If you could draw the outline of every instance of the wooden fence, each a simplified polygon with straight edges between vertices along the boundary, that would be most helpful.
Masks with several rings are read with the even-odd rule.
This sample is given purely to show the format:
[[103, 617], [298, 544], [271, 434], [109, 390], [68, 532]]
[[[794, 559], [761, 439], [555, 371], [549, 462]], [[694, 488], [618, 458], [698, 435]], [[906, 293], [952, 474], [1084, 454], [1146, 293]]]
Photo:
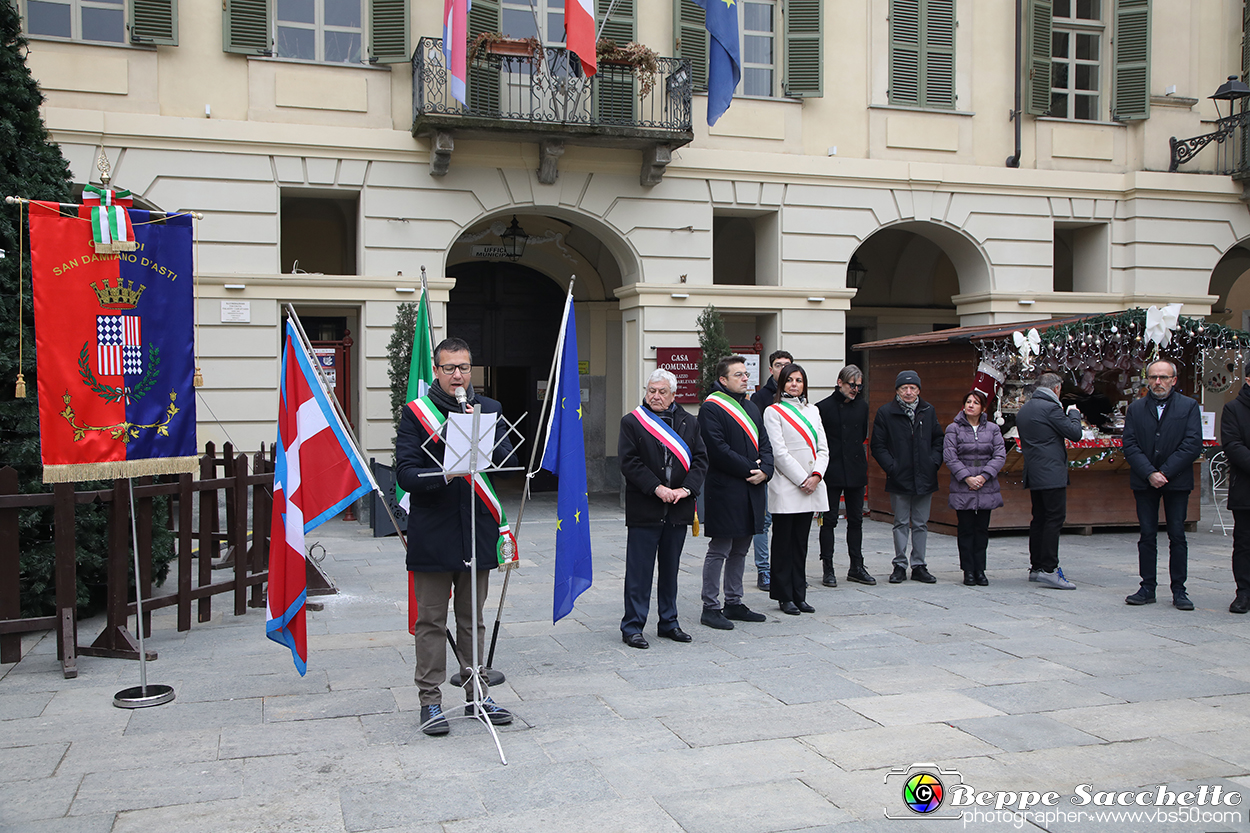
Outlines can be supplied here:
[[[19, 661], [22, 633], [55, 629], [62, 672], [66, 678], [76, 677], [78, 655], [138, 659], [138, 643], [126, 625], [137, 606], [130, 598], [131, 548], [129, 481], [118, 479], [110, 490], [74, 491], [74, 484], [55, 484], [51, 493], [21, 494], [16, 470], [0, 467], [0, 664]], [[143, 596], [145, 638], [151, 635], [151, 610], [177, 605], [177, 631], [191, 629], [193, 609], [198, 623], [212, 619], [212, 596], [232, 593], [234, 615], [244, 615], [249, 607], [264, 607], [263, 585], [267, 580], [269, 536], [272, 507], [273, 459], [262, 450], [250, 459], [245, 454], [236, 455], [228, 442], [219, 458], [210, 442], [200, 460], [199, 480], [187, 473], [170, 482], [155, 483], [151, 477], [135, 479], [134, 491], [140, 571], [137, 584]], [[106, 610], [106, 627], [90, 645], [77, 644], [75, 507], [98, 502], [109, 505]], [[18, 521], [20, 510], [42, 506], [54, 507], [55, 614], [22, 619], [19, 594], [21, 545]], [[170, 518], [176, 539], [177, 584], [152, 597], [152, 530], [154, 497], [170, 496]], [[326, 582], [310, 562], [309, 593], [325, 592]], [[229, 579], [213, 581], [214, 568], [228, 570]], [[220, 496], [224, 495], [225, 525], [220, 524]], [[199, 502], [198, 520], [194, 512], [197, 495]], [[156, 659], [156, 653], [148, 650], [147, 659]]]

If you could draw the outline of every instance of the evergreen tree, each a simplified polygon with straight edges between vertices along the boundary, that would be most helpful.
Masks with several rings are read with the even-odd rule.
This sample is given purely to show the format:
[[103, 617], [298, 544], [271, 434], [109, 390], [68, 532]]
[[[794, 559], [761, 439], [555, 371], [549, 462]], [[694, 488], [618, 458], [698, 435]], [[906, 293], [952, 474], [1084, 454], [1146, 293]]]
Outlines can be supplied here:
[[393, 423], [397, 428], [401, 412], [407, 403], [406, 396], [418, 307], [417, 302], [404, 302], [399, 304], [391, 338], [388, 344], [388, 375], [390, 386]]
[[[22, 492], [51, 491], [42, 484], [29, 237], [25, 206], [0, 204], [0, 308], [0, 463], [17, 469]], [[70, 172], [58, 146], [50, 141], [39, 110], [43, 98], [25, 62], [26, 45], [16, 0], [0, 0], [0, 195], [58, 202], [68, 202], [71, 192]], [[21, 549], [21, 606], [24, 617], [51, 614], [55, 598], [52, 512], [50, 508], [22, 511], [19, 522]], [[75, 530], [78, 555], [78, 604], [88, 605], [89, 585], [101, 586], [106, 582], [108, 513], [106, 505], [77, 506]], [[162, 519], [167, 517], [168, 499], [160, 499], [154, 507], [153, 542], [154, 580], [163, 581], [173, 554], [172, 536]], [[15, 397], [18, 372], [25, 376], [26, 398]], [[80, 483], [78, 489], [111, 488], [110, 482]]]
[[725, 333], [724, 322], [720, 312], [712, 305], [708, 305], [701, 313], [697, 320], [700, 346], [702, 350], [699, 381], [700, 395], [705, 397], [710, 393], [712, 385], [717, 381], [716, 371], [720, 360], [732, 354], [729, 341]]

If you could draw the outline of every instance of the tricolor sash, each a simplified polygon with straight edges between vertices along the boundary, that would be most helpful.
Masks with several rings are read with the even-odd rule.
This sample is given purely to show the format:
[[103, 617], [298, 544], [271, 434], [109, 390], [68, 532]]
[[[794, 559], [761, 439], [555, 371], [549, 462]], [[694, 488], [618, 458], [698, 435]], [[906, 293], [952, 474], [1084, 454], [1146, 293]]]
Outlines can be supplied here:
[[806, 443], [815, 459], [819, 449], [818, 433], [812, 424], [803, 414], [800, 408], [788, 401], [784, 400], [771, 406], [777, 410], [782, 419], [797, 431]]
[[747, 435], [757, 452], [759, 448], [758, 428], [742, 406], [732, 397], [722, 391], [715, 391], [705, 399], [704, 404], [716, 405], [725, 411], [742, 429]]
[[690, 448], [674, 429], [667, 424], [648, 408], [639, 405], [632, 413], [646, 431], [653, 437], [676, 458], [688, 473], [692, 458]]
[[[514, 534], [511, 530], [502, 505], [487, 475], [479, 472], [471, 480], [475, 494], [498, 524], [500, 538], [497, 544], [497, 554], [498, 562], [501, 566], [519, 560], [517, 541]], [[434, 440], [439, 443], [442, 439], [441, 432], [447, 418], [433, 403], [427, 395], [408, 403], [408, 406]], [[465, 480], [469, 481], [469, 475], [463, 475]]]
[[126, 208], [133, 204], [132, 195], [129, 191], [103, 188], [88, 184], [84, 188], [82, 196], [83, 204], [91, 206], [91, 223], [94, 247], [97, 253], [113, 253], [136, 250], [137, 244], [134, 238], [133, 227]]

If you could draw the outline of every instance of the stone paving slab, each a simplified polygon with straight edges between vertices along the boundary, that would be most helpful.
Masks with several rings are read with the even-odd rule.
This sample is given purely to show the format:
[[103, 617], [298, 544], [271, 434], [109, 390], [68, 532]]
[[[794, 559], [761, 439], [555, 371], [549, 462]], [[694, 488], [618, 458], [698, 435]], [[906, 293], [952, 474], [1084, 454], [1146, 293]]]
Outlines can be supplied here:
[[[457, 718], [446, 738], [428, 738], [418, 731], [411, 637], [405, 632], [406, 582], [396, 540], [375, 541], [364, 526], [332, 521], [314, 535], [328, 550], [323, 567], [342, 591], [309, 614], [310, 652], [308, 676], [295, 673], [288, 650], [265, 639], [262, 609], [237, 617], [218, 599], [212, 619], [180, 634], [171, 610], [154, 613], [149, 680], [174, 685], [179, 699], [165, 707], [129, 712], [111, 706], [112, 694], [138, 682], [134, 662], [80, 657], [78, 679], [61, 679], [52, 634], [25, 636], [23, 661], [0, 669], [0, 831], [25, 833], [304, 831], [426, 833], [491, 829], [569, 833], [595, 831], [933, 831], [933, 821], [886, 821], [882, 808], [904, 809], [887, 773], [920, 761], [956, 770], [977, 790], [1064, 790], [1083, 782], [1109, 790], [1198, 782], [1250, 792], [1245, 739], [1250, 732], [1250, 618], [1227, 615], [1229, 539], [1201, 532], [1190, 534], [1191, 614], [1162, 603], [1142, 609], [1122, 603], [1137, 584], [1134, 534], [1064, 535], [1060, 554], [1077, 591], [1045, 591], [1027, 582], [1024, 538], [997, 534], [990, 542], [989, 588], [962, 587], [953, 538], [931, 535], [930, 562], [939, 583], [887, 585], [890, 527], [868, 521], [864, 546], [880, 584], [821, 587], [818, 562], [809, 560], [811, 615], [785, 618], [749, 578], [744, 601], [769, 619], [721, 633], [699, 625], [699, 577], [706, 540], [688, 541], [679, 581], [679, 615], [696, 640], [687, 646], [655, 638], [646, 652], [621, 645], [619, 629], [625, 534], [617, 498], [593, 496], [595, 582], [566, 619], [551, 624], [554, 494], [531, 502], [520, 534], [524, 566], [511, 575], [495, 665], [508, 679], [491, 694], [517, 718], [498, 732], [508, 766], [483, 725]], [[1028, 828], [1081, 833], [1103, 827], [1028, 820]], [[84, 645], [104, 626], [98, 618], [79, 624]], [[445, 685], [444, 704], [458, 711], [462, 693]], [[1002, 831], [1005, 826], [969, 819], [965, 829]], [[493, 581], [486, 621], [494, 619], [500, 583]], [[1244, 806], [1242, 822], [1210, 830], [1250, 830]]]

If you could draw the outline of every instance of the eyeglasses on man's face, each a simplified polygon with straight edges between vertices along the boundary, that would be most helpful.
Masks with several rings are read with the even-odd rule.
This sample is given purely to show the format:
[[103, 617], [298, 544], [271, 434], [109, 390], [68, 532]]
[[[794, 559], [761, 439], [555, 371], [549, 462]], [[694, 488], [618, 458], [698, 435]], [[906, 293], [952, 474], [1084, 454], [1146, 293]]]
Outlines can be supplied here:
[[1175, 378], [1171, 375], [1148, 375], [1147, 379], [1152, 382], [1163, 381]]
[[737, 372], [729, 373], [727, 377], [741, 379], [749, 378], [750, 376], [749, 372], [743, 371], [741, 372]]
[[458, 371], [463, 375], [468, 375], [471, 371], [472, 364], [466, 363], [464, 364], [446, 364], [438, 366], [444, 375], [450, 376], [454, 374]]
[[843, 382], [847, 387], [858, 390], [863, 388], [863, 382], [862, 381], [858, 382]]

